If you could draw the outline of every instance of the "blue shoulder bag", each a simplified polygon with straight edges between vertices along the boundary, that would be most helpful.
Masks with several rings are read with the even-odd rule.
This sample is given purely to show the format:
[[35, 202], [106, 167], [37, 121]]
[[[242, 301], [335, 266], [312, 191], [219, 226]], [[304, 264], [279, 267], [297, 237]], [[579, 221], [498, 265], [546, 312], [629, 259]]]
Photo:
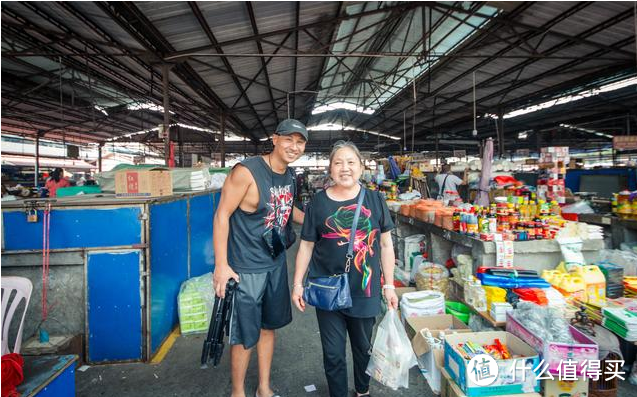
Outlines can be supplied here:
[[306, 284], [303, 297], [307, 303], [317, 308], [327, 311], [335, 311], [352, 307], [352, 301], [348, 275], [353, 257], [353, 249], [357, 225], [365, 193], [365, 188], [361, 186], [361, 190], [357, 206], [355, 211], [346, 258], [345, 272], [341, 274], [337, 274], [330, 276], [307, 278]]

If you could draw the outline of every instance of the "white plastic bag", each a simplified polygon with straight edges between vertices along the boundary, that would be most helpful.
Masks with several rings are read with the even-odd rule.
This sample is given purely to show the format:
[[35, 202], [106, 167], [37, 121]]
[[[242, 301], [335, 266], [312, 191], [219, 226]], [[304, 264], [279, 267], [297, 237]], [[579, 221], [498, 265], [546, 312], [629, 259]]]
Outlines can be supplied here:
[[409, 384], [409, 369], [418, 364], [408, 337], [398, 317], [396, 310], [389, 309], [378, 327], [375, 339], [373, 345], [371, 357], [367, 368], [366, 373], [382, 384], [395, 390], [401, 387], [408, 388]]

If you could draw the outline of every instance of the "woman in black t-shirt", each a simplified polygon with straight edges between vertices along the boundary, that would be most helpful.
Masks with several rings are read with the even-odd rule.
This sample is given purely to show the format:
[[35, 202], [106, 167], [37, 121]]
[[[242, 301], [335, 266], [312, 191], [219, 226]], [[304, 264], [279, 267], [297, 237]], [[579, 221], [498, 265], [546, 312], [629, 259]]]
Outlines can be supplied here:
[[[378, 192], [367, 191], [362, 204], [355, 235], [353, 264], [349, 273], [349, 281], [353, 304], [351, 308], [337, 311], [316, 310], [322, 345], [324, 366], [331, 397], [346, 397], [348, 393], [346, 354], [346, 340], [349, 333], [354, 362], [355, 396], [368, 396], [370, 377], [365, 373], [370, 357], [372, 332], [376, 316], [380, 314], [381, 294], [385, 297], [389, 308], [398, 309], [398, 300], [393, 286], [395, 257], [390, 232], [394, 225], [385, 201]], [[359, 183], [363, 168], [361, 155], [353, 143], [340, 141], [335, 144], [330, 156], [330, 176], [334, 184], [314, 196], [306, 211], [296, 263], [292, 301], [301, 312], [306, 308], [303, 296], [303, 279], [309, 266], [309, 277], [327, 276], [344, 273], [352, 223], [360, 192], [363, 188]], [[385, 285], [381, 287], [381, 267]]]

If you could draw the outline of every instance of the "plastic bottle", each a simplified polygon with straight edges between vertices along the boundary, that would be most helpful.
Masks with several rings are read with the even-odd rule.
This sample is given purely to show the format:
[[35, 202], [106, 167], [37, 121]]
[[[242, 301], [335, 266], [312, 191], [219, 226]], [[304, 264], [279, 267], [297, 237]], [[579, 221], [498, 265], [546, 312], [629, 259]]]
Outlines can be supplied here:
[[550, 206], [551, 215], [559, 217], [560, 215], [561, 217], [561, 209], [557, 201], [553, 200], [552, 202], [551, 200], [551, 208]]
[[488, 227], [489, 233], [496, 233], [497, 231], [497, 219], [495, 214], [494, 213], [490, 213], [488, 219]]
[[463, 210], [460, 214], [460, 225], [459, 232], [462, 234], [466, 234], [467, 230], [467, 215], [465, 211]]
[[460, 231], [460, 211], [459, 213], [456, 209], [453, 214], [452, 217], [453, 231], [458, 232]]

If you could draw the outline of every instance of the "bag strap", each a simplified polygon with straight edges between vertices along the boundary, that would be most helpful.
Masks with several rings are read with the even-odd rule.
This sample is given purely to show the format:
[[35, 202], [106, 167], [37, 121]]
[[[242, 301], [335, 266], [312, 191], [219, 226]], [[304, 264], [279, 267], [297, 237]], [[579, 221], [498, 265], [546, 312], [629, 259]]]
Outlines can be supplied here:
[[440, 190], [438, 196], [439, 197], [442, 199], [444, 196], [446, 182], [449, 175], [448, 173], [443, 180], [443, 182], [441, 186], [440, 185]]
[[350, 235], [350, 239], [346, 256], [347, 259], [345, 268], [345, 272], [348, 273], [350, 269], [351, 261], [353, 258], [353, 251], [357, 226], [358, 221], [361, 209], [365, 194], [366, 189], [361, 184], [361, 189], [357, 205], [354, 216]]

